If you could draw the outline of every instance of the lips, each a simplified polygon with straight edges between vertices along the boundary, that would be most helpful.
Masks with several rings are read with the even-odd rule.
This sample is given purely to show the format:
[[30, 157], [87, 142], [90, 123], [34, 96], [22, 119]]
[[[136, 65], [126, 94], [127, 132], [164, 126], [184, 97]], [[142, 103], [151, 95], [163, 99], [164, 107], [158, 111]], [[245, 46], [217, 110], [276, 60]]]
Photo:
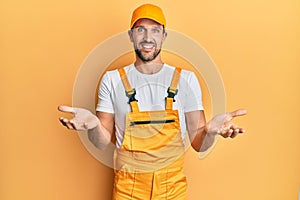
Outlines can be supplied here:
[[155, 48], [155, 44], [153, 43], [141, 43], [141, 47], [144, 49], [146, 49], [150, 50], [154, 48]]

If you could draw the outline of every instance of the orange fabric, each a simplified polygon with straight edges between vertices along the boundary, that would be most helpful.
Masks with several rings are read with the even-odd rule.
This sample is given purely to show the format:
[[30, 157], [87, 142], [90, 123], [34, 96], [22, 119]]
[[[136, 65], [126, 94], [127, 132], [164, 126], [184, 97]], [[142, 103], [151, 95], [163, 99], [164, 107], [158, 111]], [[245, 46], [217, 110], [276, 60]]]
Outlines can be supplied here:
[[134, 90], [133, 89], [130, 84], [126, 74], [124, 68], [119, 68], [118, 70], [123, 84], [127, 93], [130, 94], [132, 94]]
[[172, 109], [173, 98], [166, 98], [170, 101], [166, 100], [166, 110], [160, 111], [134, 112], [127, 113], [126, 118], [126, 129], [124, 133], [124, 139], [121, 147], [115, 151], [115, 179], [113, 200], [187, 200], [187, 185], [185, 176], [183, 172], [184, 154], [184, 147], [181, 136], [178, 111]]
[[166, 20], [164, 16], [163, 11], [157, 6], [150, 4], [145, 4], [135, 9], [132, 15], [131, 23], [130, 24], [130, 28], [133, 28], [134, 23], [140, 19], [145, 18], [153, 20], [162, 25], [165, 27], [166, 27]]
[[[170, 86], [168, 90], [170, 90], [167, 92], [170, 92], [176, 95], [177, 91], [177, 89], [178, 83], [180, 78], [181, 68], [175, 68], [175, 69], [172, 80]], [[166, 97], [166, 110], [172, 110], [173, 108], [173, 103], [174, 99], [172, 98]]]
[[172, 110], [173, 108], [173, 98], [170, 98], [166, 97], [166, 110]]
[[175, 93], [175, 92], [177, 89], [178, 84], [180, 76], [181, 70], [181, 68], [175, 68], [175, 69], [172, 81], [170, 85], [170, 90]]
[[130, 103], [132, 111], [133, 112], [139, 112], [139, 110], [138, 106], [137, 101], [134, 101], [130, 102]]
[[[122, 82], [124, 86], [125, 90], [128, 95], [132, 95], [136, 92], [135, 91], [131, 86], [128, 79], [126, 74], [124, 68], [119, 68], [118, 71], [120, 75]], [[136, 99], [135, 101], [131, 101], [130, 103], [132, 111], [133, 112], [139, 112], [139, 108], [138, 107]]]

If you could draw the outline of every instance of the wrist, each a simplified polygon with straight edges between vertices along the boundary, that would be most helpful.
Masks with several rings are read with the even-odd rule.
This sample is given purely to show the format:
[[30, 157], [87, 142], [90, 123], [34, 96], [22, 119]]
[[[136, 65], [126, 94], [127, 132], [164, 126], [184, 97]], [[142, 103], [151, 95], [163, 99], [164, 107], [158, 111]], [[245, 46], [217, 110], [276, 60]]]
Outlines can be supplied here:
[[214, 137], [220, 134], [218, 130], [217, 129], [213, 129], [211, 128], [209, 123], [207, 123], [205, 127], [206, 136], [209, 137]]
[[101, 124], [99, 119], [95, 116], [92, 117], [95, 119], [89, 120], [91, 121], [85, 123], [85, 126], [88, 131], [95, 131], [101, 127]]

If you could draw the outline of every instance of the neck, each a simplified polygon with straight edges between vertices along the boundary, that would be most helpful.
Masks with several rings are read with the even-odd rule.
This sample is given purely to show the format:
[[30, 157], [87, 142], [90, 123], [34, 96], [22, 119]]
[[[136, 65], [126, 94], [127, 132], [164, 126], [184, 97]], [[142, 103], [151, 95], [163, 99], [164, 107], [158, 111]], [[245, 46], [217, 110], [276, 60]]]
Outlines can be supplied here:
[[134, 64], [136, 68], [140, 73], [147, 74], [154, 74], [160, 71], [162, 68], [164, 64], [161, 59], [160, 56], [156, 56], [158, 57], [149, 62], [145, 62], [138, 58], [136, 60]]

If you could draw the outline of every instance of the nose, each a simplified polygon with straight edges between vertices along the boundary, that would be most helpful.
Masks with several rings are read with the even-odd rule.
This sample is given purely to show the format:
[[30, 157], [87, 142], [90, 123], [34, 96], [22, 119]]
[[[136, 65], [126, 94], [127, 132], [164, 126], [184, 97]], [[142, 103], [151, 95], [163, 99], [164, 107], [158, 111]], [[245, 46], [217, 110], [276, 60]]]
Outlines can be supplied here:
[[147, 28], [144, 34], [144, 40], [148, 42], [152, 41], [151, 40], [151, 30], [150, 32]]

